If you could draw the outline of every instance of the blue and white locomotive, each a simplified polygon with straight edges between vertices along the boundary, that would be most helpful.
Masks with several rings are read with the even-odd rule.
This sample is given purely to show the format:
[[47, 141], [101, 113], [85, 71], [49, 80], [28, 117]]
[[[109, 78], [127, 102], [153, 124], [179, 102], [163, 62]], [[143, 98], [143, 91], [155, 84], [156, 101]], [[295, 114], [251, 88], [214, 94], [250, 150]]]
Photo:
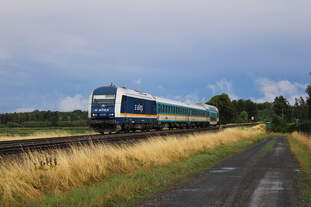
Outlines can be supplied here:
[[155, 97], [147, 93], [116, 86], [111, 84], [112, 85], [96, 88], [90, 96], [89, 115], [89, 125], [97, 131], [102, 133], [106, 131], [110, 132], [115, 131], [146, 130], [154, 129], [171, 128], [196, 127], [206, 127], [210, 125], [217, 125], [219, 122], [219, 113], [217, 108], [213, 106], [204, 104], [188, 104], [163, 98]]

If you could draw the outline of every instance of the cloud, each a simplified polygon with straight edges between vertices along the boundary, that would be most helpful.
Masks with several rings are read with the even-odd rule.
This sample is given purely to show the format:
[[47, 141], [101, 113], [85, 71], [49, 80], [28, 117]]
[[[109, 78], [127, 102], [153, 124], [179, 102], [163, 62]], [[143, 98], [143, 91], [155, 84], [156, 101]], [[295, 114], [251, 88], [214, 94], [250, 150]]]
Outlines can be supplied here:
[[232, 87], [232, 83], [229, 81], [225, 79], [221, 79], [223, 80], [218, 81], [214, 84], [210, 84], [206, 87], [210, 89], [211, 89], [213, 94], [216, 95], [216, 94], [225, 93], [229, 95], [230, 99], [235, 100], [239, 99], [238, 98], [233, 91]]
[[31, 112], [37, 109], [33, 108], [16, 108], [18, 109], [15, 110], [13, 111], [18, 113], [21, 112]]
[[[262, 1], [237, 0], [233, 1], [198, 0], [190, 1], [185, 0], [155, 1], [136, 0], [128, 1], [116, 0], [112, 1], [90, 0], [92, 1], [60, 0], [48, 1], [29, 0], [25, 1], [4, 1], [0, 9], [0, 88], [7, 88], [0, 91], [0, 111], [11, 111], [17, 108], [39, 106], [42, 110], [48, 107], [41, 102], [54, 104], [49, 107], [55, 110], [60, 108], [60, 99], [67, 96], [73, 98], [76, 93], [85, 97], [90, 90], [100, 85], [111, 81], [144, 91], [148, 89], [151, 93], [166, 96], [173, 94], [183, 95], [182, 100], [200, 101], [199, 97], [184, 97], [193, 90], [197, 90], [201, 96], [225, 92], [232, 98], [243, 97], [252, 95], [257, 98], [256, 89], [244, 86], [252, 81], [240, 77], [280, 77], [299, 82], [308, 81], [306, 77], [311, 65], [311, 50], [309, 46], [311, 31], [310, 23], [311, 19], [311, 0], [292, 1], [288, 0]], [[14, 102], [9, 100], [23, 91], [24, 97], [18, 95]], [[48, 98], [40, 100], [48, 92]], [[211, 83], [208, 88], [204, 87], [206, 83]], [[163, 86], [157, 87], [160, 80]], [[80, 86], [76, 90], [75, 85]]]
[[190, 93], [183, 96], [166, 96], [165, 98], [178, 101], [183, 102], [188, 104], [203, 103], [207, 102], [208, 101], [207, 98], [201, 96], [196, 92], [192, 92], [194, 93]]
[[299, 96], [306, 97], [305, 90], [307, 86], [307, 84], [303, 84], [295, 82], [292, 82], [288, 80], [275, 81], [265, 78], [261, 78], [257, 80], [257, 84], [259, 85], [259, 91], [263, 94], [262, 98], [255, 99], [256, 102], [264, 102], [268, 101], [269, 102], [273, 102], [276, 96], [283, 96], [288, 99], [289, 103], [294, 104], [296, 98], [301, 97]]
[[58, 107], [60, 111], [65, 111], [82, 110], [87, 110], [89, 101], [88, 99], [84, 99], [81, 95], [78, 94], [72, 97], [69, 96], [64, 98], [64, 99], [60, 101], [59, 106], [60, 107]]
[[142, 83], [142, 79], [140, 78], [134, 81], [136, 83], [134, 84], [141, 85]]

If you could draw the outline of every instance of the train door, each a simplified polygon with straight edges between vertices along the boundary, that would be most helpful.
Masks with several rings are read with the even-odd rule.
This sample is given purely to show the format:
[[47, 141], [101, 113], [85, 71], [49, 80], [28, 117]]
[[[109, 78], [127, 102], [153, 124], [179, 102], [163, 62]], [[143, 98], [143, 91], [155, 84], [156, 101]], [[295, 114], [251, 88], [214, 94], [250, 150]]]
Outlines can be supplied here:
[[121, 114], [123, 118], [123, 122], [125, 123], [128, 123], [128, 119], [127, 116], [128, 118], [127, 109], [127, 96], [123, 95], [122, 97], [121, 106], [121, 111], [120, 115]]

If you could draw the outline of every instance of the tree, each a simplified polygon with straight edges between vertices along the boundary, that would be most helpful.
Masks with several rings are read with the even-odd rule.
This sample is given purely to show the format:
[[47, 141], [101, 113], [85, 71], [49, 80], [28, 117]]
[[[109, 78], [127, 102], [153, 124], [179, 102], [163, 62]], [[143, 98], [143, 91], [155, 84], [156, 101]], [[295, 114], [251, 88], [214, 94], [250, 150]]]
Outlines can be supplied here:
[[263, 121], [270, 121], [272, 120], [273, 108], [273, 104], [269, 102], [265, 102], [263, 103], [259, 103], [255, 104], [257, 105], [258, 113], [257, 111], [257, 116], [256, 120]]
[[251, 101], [252, 100], [246, 100], [240, 99], [238, 100], [233, 100], [232, 103], [235, 109], [236, 114], [238, 114], [237, 119], [239, 118], [239, 114], [244, 111], [247, 112], [248, 116], [248, 119], [251, 119], [252, 116], [256, 118], [257, 120], [257, 112], [258, 114], [257, 104]]
[[308, 118], [308, 107], [307, 103], [303, 98], [303, 97], [298, 98], [300, 99], [296, 98], [295, 99], [295, 103], [293, 107], [293, 115], [296, 119], [303, 120], [307, 120]]
[[286, 99], [285, 97], [281, 96], [274, 98], [273, 106], [273, 110], [276, 115], [281, 117], [283, 119], [288, 119], [286, 120], [290, 121], [292, 117], [291, 114], [291, 109], [289, 103]]
[[258, 113], [257, 105], [253, 102], [250, 100], [246, 100], [245, 103], [245, 109], [244, 109], [248, 114], [248, 119], [251, 119], [251, 117], [255, 117], [253, 118], [257, 119], [257, 111]]
[[239, 118], [240, 122], [245, 123], [247, 123], [249, 119], [249, 116], [247, 112], [246, 111], [242, 111], [239, 116]]
[[308, 114], [308, 118], [311, 119], [311, 85], [308, 85], [306, 89], [306, 93], [308, 94], [307, 100], [306, 103], [307, 101]]
[[208, 104], [216, 106], [218, 108], [220, 117], [220, 123], [231, 123], [233, 120], [235, 114], [234, 107], [228, 95], [226, 94], [220, 94], [222, 95], [217, 95], [211, 98], [206, 104]]
[[271, 127], [272, 131], [277, 132], [287, 132], [288, 128], [287, 124], [283, 118], [275, 114], [274, 114], [272, 118], [272, 120]]

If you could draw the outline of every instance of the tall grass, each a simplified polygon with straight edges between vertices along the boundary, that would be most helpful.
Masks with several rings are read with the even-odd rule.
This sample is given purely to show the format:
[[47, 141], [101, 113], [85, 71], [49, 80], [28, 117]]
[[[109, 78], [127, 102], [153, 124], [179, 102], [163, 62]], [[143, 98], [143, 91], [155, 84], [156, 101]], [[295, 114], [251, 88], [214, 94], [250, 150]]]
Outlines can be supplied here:
[[297, 132], [293, 132], [292, 135], [292, 137], [298, 141], [304, 146], [310, 150], [311, 150], [311, 136], [306, 134]]
[[218, 133], [207, 133], [188, 136], [176, 137], [154, 138], [134, 145], [124, 146], [91, 145], [83, 147], [71, 147], [68, 151], [59, 150], [47, 153], [29, 153], [21, 158], [19, 161], [12, 161], [3, 163], [0, 167], [0, 197], [2, 206], [9, 206], [10, 204], [25, 205], [29, 201], [39, 199], [45, 194], [51, 192], [56, 194], [68, 191], [75, 187], [88, 185], [108, 178], [114, 175], [130, 173], [138, 169], [146, 169], [184, 160], [198, 153], [221, 146], [228, 145], [257, 136], [263, 132], [263, 127], [253, 127], [251, 128], [241, 129], [237, 128], [231, 129], [227, 129]]
[[299, 188], [301, 196], [303, 201], [309, 205], [311, 205], [311, 136], [306, 134], [295, 132], [293, 132], [290, 137], [289, 141], [291, 149], [297, 159], [298, 160], [302, 170], [301, 170], [299, 178]]

